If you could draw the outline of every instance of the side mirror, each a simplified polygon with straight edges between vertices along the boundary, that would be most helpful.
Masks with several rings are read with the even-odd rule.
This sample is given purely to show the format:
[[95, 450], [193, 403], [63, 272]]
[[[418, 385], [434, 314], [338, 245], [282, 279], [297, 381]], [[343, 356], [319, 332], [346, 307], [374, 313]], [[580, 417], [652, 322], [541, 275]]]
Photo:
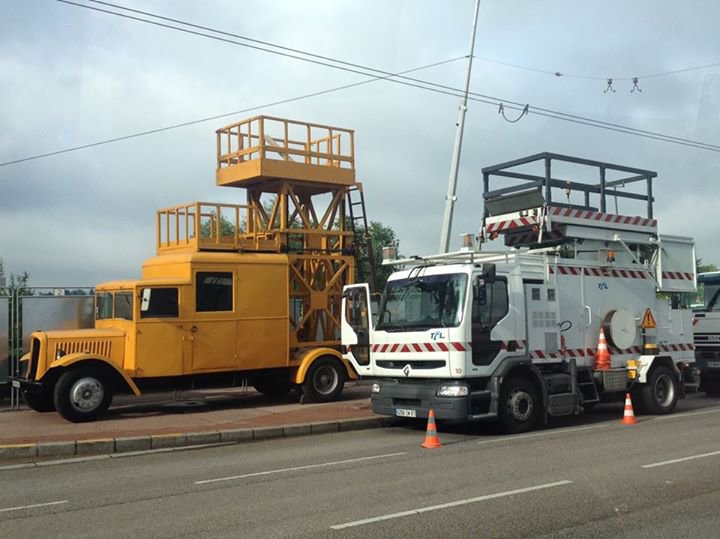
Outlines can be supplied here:
[[473, 302], [479, 305], [485, 305], [487, 302], [487, 291], [484, 279], [479, 277], [474, 280], [473, 286]]
[[496, 265], [491, 263], [483, 264], [483, 280], [488, 283], [493, 283], [496, 279]]
[[149, 310], [151, 294], [151, 288], [146, 288], [142, 289], [141, 296], [141, 303], [140, 308], [141, 312], [146, 312]]

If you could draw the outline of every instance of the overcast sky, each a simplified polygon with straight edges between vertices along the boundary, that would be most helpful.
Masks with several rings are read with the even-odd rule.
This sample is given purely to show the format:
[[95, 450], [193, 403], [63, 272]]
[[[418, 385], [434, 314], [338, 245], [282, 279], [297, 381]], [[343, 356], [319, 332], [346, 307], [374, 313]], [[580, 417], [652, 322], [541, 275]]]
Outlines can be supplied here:
[[[278, 106], [265, 106], [273, 102], [359, 81], [367, 77], [157, 27], [48, 0], [0, 0], [0, 163], [238, 110], [257, 108], [250, 112], [179, 129], [0, 168], [0, 255], [10, 272], [28, 271], [35, 286], [82, 286], [113, 279], [138, 277], [142, 261], [155, 253], [154, 210], [196, 200], [244, 203], [242, 192], [215, 186], [215, 128], [249, 116], [265, 114], [355, 129], [358, 178], [364, 183], [369, 218], [392, 227], [399, 235], [402, 254], [428, 254], [438, 249], [459, 98], [382, 81]], [[720, 3], [715, 1], [607, 0], [600, 2], [569, 0], [482, 0], [475, 56], [532, 68], [520, 69], [476, 58], [470, 90], [506, 99], [712, 144], [720, 144], [720, 68], [697, 69], [673, 75], [643, 78], [648, 75], [720, 62]], [[475, 0], [341, 0], [205, 1], [117, 0], [123, 5], [395, 73], [467, 54]], [[658, 171], [655, 207], [661, 233], [694, 236], [699, 256], [707, 263], [720, 263], [720, 225], [715, 222], [720, 157], [718, 153], [555, 120], [531, 114], [512, 124], [505, 121], [494, 106], [469, 102], [452, 245], [458, 248], [460, 232], [478, 232], [482, 215], [481, 167], [542, 151], [570, 154]], [[461, 88], [465, 77], [466, 59], [412, 74], [419, 78]], [[620, 79], [639, 76], [640, 92], [631, 93], [632, 82], [616, 81], [613, 92], [604, 93], [606, 77]], [[566, 73], [558, 78], [532, 69]]]

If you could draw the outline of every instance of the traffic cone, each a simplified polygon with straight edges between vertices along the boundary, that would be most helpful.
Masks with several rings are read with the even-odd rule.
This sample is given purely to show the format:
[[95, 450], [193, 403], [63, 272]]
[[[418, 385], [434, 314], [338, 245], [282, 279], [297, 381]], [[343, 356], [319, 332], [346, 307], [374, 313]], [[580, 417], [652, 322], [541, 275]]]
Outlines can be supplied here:
[[607, 370], [611, 368], [611, 359], [603, 326], [600, 330], [597, 349], [595, 355], [594, 370]]
[[431, 409], [428, 416], [428, 421], [425, 439], [421, 446], [425, 448], [438, 448], [442, 446], [437, 434], [434, 411]]
[[630, 393], [628, 392], [626, 395], [623, 420], [622, 418], [621, 423], [627, 425], [632, 425], [638, 422], [634, 414]]

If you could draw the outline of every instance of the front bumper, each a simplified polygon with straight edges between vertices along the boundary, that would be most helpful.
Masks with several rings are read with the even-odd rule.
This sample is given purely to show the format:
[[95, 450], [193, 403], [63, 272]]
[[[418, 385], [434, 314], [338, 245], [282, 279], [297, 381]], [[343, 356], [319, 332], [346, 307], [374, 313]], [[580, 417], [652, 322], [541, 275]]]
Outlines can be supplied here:
[[32, 393], [39, 393], [43, 391], [43, 386], [42, 382], [26, 379], [28, 378], [16, 377], [11, 377], [9, 378], [11, 386], [18, 389]]
[[379, 392], [372, 392], [371, 399], [372, 409], [374, 413], [381, 415], [404, 417], [427, 418], [432, 408], [437, 419], [464, 421], [471, 421], [496, 418], [493, 392], [484, 387], [470, 384], [470, 395], [461, 397], [437, 397], [437, 391], [440, 386], [448, 384], [449, 380], [440, 380], [414, 381], [391, 379], [375, 379], [374, 383], [379, 385]]

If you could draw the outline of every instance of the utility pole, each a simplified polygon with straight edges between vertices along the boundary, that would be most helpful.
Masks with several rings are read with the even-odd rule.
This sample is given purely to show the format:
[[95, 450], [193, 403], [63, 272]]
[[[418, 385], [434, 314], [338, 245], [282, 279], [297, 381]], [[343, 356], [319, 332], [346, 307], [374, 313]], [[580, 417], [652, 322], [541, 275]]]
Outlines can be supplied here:
[[467, 104], [473, 57], [478, 15], [479, 12], [480, 0], [476, 0], [468, 62], [464, 91], [459, 108], [457, 123], [457, 127], [449, 178], [449, 182], [442, 228], [439, 253], [448, 252], [453, 219], [454, 205], [457, 199], [456, 194], [459, 164], [460, 160], [464, 127], [465, 116], [467, 109]]

